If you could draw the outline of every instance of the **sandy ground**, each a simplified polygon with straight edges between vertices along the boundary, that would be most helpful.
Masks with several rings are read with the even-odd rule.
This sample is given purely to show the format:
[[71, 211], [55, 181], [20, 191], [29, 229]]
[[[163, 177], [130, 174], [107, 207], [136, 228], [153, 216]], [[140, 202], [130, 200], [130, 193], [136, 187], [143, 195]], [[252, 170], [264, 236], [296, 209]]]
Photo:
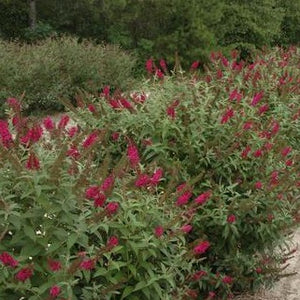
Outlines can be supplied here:
[[236, 297], [236, 300], [300, 300], [300, 228], [295, 233], [293, 239], [293, 243], [298, 247], [297, 251], [293, 254], [293, 258], [289, 260], [289, 267], [285, 270], [283, 274], [293, 273], [294, 272], [298, 272], [298, 274], [292, 276], [284, 277], [273, 285], [275, 286], [270, 290], [264, 290], [252, 296], [247, 296], [247, 295], [240, 297]]

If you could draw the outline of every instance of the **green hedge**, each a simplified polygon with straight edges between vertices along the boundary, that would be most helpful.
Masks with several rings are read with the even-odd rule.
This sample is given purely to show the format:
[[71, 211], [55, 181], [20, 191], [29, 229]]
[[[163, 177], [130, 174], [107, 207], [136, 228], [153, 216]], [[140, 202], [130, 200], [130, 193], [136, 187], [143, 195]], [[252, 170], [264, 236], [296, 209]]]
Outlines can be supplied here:
[[60, 98], [72, 98], [78, 89], [84, 89], [90, 91], [94, 91], [107, 84], [116, 88], [126, 89], [132, 81], [132, 71], [135, 64], [135, 59], [129, 54], [123, 51], [116, 46], [106, 45], [96, 45], [89, 41], [85, 40], [79, 43], [76, 38], [66, 37], [58, 39], [49, 39], [34, 45], [19, 44], [12, 42], [8, 42], [0, 41], [0, 98], [2, 102], [0, 108], [3, 112], [3, 104], [5, 99], [9, 97], [19, 97], [24, 93], [24, 103], [27, 107], [27, 111], [38, 110], [57, 110], [62, 108], [58, 100]]

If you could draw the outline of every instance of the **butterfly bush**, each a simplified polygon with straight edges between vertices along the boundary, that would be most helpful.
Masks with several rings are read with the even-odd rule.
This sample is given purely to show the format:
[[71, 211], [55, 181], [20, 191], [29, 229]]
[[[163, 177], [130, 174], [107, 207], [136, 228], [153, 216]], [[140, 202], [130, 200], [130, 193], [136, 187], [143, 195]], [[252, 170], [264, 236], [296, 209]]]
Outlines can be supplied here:
[[[185, 237], [189, 250], [187, 257], [196, 256], [197, 262], [193, 264], [193, 273], [202, 270], [207, 274], [197, 281], [185, 280], [191, 283], [186, 297], [204, 299], [211, 297], [227, 298], [246, 290], [254, 290], [262, 284], [271, 283], [285, 267], [284, 263], [294, 247], [283, 247], [290, 236], [291, 229], [295, 228], [299, 221], [299, 188], [300, 184], [299, 161], [299, 98], [300, 92], [299, 49], [291, 46], [288, 50], [280, 48], [253, 53], [253, 62], [238, 61], [234, 51], [230, 59], [219, 52], [212, 53], [210, 64], [206, 66], [195, 60], [189, 74], [168, 76], [169, 71], [162, 68], [163, 76], [157, 76], [157, 64], [153, 58], [147, 61], [148, 80], [140, 86], [140, 94], [147, 95], [142, 102], [136, 101], [137, 93], [115, 93], [85, 96], [86, 106], [74, 110], [84, 125], [99, 128], [108, 127], [111, 135], [106, 144], [112, 157], [121, 158], [127, 156], [137, 175], [133, 185], [143, 191], [153, 191], [147, 165], [157, 164], [165, 172], [159, 186], [163, 191], [162, 200], [169, 208], [185, 218], [185, 223], [180, 228], [181, 232], [188, 233]], [[167, 235], [173, 222], [156, 226], [154, 230], [156, 236], [160, 238]], [[121, 96], [131, 104], [130, 108], [123, 106], [113, 107], [110, 101], [117, 101]], [[101, 117], [93, 117], [87, 109], [90, 102], [101, 112]], [[105, 161], [105, 153], [98, 153], [98, 161]], [[206, 72], [202, 73], [196, 69], [201, 65]], [[111, 138], [117, 133], [117, 138]]]
[[[39, 121], [22, 118], [21, 106], [12, 101], [8, 102], [9, 119], [0, 122], [1, 154], [0, 192], [1, 217], [0, 250], [2, 299], [12, 294], [33, 299], [149, 299], [228, 299], [244, 291], [254, 290], [261, 285], [273, 282], [284, 269], [288, 258], [294, 250], [287, 242], [291, 232], [299, 222], [299, 188], [300, 184], [299, 155], [299, 50], [292, 47], [286, 50], [280, 49], [253, 54], [253, 62], [236, 61], [236, 52], [229, 58], [220, 53], [212, 53], [210, 65], [202, 66], [198, 60], [193, 63], [190, 73], [170, 76], [167, 61], [150, 59], [145, 63], [149, 78], [141, 83], [139, 92], [125, 93], [105, 87], [102, 92], [95, 95], [80, 93], [76, 107], [64, 102], [71, 112], [56, 123], [49, 117]], [[70, 135], [72, 119], [76, 121], [76, 132]], [[22, 127], [13, 124], [16, 118], [22, 122]], [[200, 66], [207, 71], [200, 74]], [[28, 137], [25, 144], [22, 137]]]
[[[185, 297], [189, 289], [189, 283], [184, 280], [189, 273], [196, 258], [188, 255], [192, 248], [184, 237], [190, 232], [190, 228], [181, 229], [187, 221], [185, 216], [170, 208], [163, 200], [164, 195], [162, 187], [164, 170], [159, 164], [151, 163], [147, 165], [147, 184], [135, 184], [141, 176], [144, 168], [141, 164], [139, 150], [133, 139], [129, 140], [121, 157], [115, 157], [106, 143], [111, 137], [110, 127], [92, 130], [83, 124], [75, 136], [68, 134], [73, 122], [69, 115], [64, 115], [56, 122], [49, 116], [41, 120], [30, 118], [23, 118], [21, 105], [8, 100], [8, 118], [0, 122], [1, 131], [0, 164], [1, 171], [0, 180], [1, 189], [0, 196], [0, 271], [0, 299], [7, 299], [90, 299], [170, 299]], [[22, 128], [16, 127], [12, 124], [16, 117], [25, 124]], [[98, 153], [106, 153], [103, 161], [99, 160]], [[24, 144], [23, 136], [28, 137]], [[158, 229], [168, 225], [165, 229]]]

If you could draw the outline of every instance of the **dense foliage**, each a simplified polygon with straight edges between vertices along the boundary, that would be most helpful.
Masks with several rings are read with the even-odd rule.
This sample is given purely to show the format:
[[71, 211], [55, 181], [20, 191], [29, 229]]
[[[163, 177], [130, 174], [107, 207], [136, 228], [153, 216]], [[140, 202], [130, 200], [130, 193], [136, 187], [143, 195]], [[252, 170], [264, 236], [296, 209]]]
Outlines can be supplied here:
[[[125, 89], [129, 88], [132, 82], [133, 73], [133, 69], [135, 65], [135, 59], [127, 53], [121, 50], [117, 46], [107, 45], [96, 45], [89, 41], [84, 41], [79, 44], [75, 38], [64, 37], [57, 39], [49, 39], [40, 42], [36, 45], [32, 45], [4, 42], [0, 42], [0, 67], [1, 71], [0, 76], [0, 97], [2, 100], [10, 97], [23, 95], [23, 101], [24, 107], [28, 112], [51, 110], [60, 110], [62, 106], [57, 99], [64, 98], [72, 99], [77, 92], [81, 89], [94, 92], [100, 89], [103, 85], [110, 84], [112, 87]], [[3, 101], [0, 108], [3, 112]]]
[[[151, 191], [147, 192], [134, 186], [135, 174], [139, 170], [122, 159], [114, 162], [114, 170], [108, 170], [105, 161], [100, 165], [94, 161], [94, 156], [103, 146], [106, 133], [98, 134], [85, 132], [77, 133], [78, 126], [66, 128], [69, 118], [64, 115], [56, 125], [49, 117], [44, 120], [43, 128], [33, 120], [19, 119], [19, 104], [13, 99], [9, 99], [9, 104], [14, 110], [13, 119], [22, 122], [22, 127], [13, 121], [18, 137], [13, 141], [5, 122], [1, 120], [1, 218], [1, 235], [0, 258], [1, 263], [0, 292], [1, 299], [19, 299], [23, 296], [29, 299], [112, 299], [140, 299], [142, 295], [148, 299], [172, 299], [170, 292], [181, 294], [185, 293], [184, 274], [189, 272], [193, 258], [186, 260], [187, 250], [181, 223], [176, 217], [176, 211], [172, 211], [160, 199], [159, 177], [154, 178]], [[173, 236], [163, 237], [159, 225], [165, 222], [171, 222], [176, 230]], [[178, 282], [182, 282], [182, 287], [175, 287]], [[153, 166], [153, 171], [157, 173], [158, 169]], [[4, 137], [5, 130], [8, 135]]]
[[56, 123], [49, 117], [42, 120], [22, 117], [22, 109], [17, 99], [9, 98], [6, 104], [9, 119], [0, 121], [0, 240], [0, 298], [19, 299], [23, 296], [29, 299], [227, 299], [244, 290], [254, 290], [263, 283], [269, 283], [280, 275], [292, 250], [285, 245], [292, 230], [299, 221], [299, 116], [299, 50], [291, 48], [287, 51], [280, 49], [255, 55], [251, 64], [236, 61], [237, 52], [233, 52], [230, 60], [220, 53], [211, 55], [211, 64], [205, 75], [199, 74], [194, 63], [189, 74], [176, 77], [168, 76], [164, 61], [160, 62], [161, 69], [155, 68], [152, 60], [147, 61], [149, 79], [141, 84], [139, 91], [128, 94], [104, 86], [101, 95], [82, 92], [77, 95], [77, 107], [63, 99], [71, 111], [73, 125], [65, 114]]
[[[80, 118], [93, 127], [110, 128], [113, 136], [117, 136], [123, 147], [116, 149], [112, 144], [110, 152], [118, 157], [125, 147], [127, 139], [134, 140], [143, 152], [143, 161], [146, 165], [155, 162], [167, 169], [171, 169], [165, 188], [169, 191], [173, 190], [172, 181], [187, 182], [187, 194], [182, 198], [177, 198], [176, 205], [195, 212], [192, 204], [186, 206], [194, 196], [201, 195], [199, 202], [210, 200], [193, 218], [194, 231], [190, 236], [191, 240], [204, 235], [214, 246], [208, 255], [205, 267], [213, 272], [225, 272], [236, 279], [233, 286], [234, 291], [254, 288], [261, 281], [276, 274], [279, 270], [264, 263], [267, 261], [274, 263], [281, 257], [281, 251], [277, 252], [277, 246], [282, 244], [291, 227], [297, 222], [298, 217], [299, 199], [297, 195], [299, 191], [299, 141], [300, 135], [299, 120], [299, 50], [291, 48], [287, 51], [278, 48], [275, 52], [253, 53], [253, 63], [236, 62], [237, 53], [233, 51], [231, 61], [219, 53], [212, 53], [211, 64], [205, 75], [200, 75], [194, 70], [189, 80], [184, 77], [180, 79], [166, 76], [153, 67], [155, 78], [153, 85], [147, 83], [141, 87], [144, 93], [118, 94], [110, 94], [106, 88], [102, 98], [94, 97], [94, 121], [90, 117], [90, 113], [79, 108]], [[263, 274], [258, 280], [253, 280], [255, 270]], [[205, 289], [209, 280], [200, 282], [200, 289]], [[165, 197], [174, 206], [174, 197]], [[147, 66], [149, 71], [154, 62], [148, 61]], [[164, 64], [161, 60], [160, 64], [164, 69]]]
[[32, 41], [56, 34], [67, 33], [86, 38], [92, 38], [100, 42], [104, 41], [109, 43], [120, 44], [122, 48], [134, 50], [140, 57], [145, 58], [150, 56], [167, 59], [170, 64], [175, 64], [175, 52], [179, 55], [184, 66], [192, 59], [204, 59], [212, 48], [216, 47], [227, 48], [239, 47], [246, 53], [253, 47], [267, 46], [276, 44], [283, 45], [295, 44], [299, 43], [300, 2], [292, 0], [254, 0], [250, 1], [240, 0], [187, 0], [144, 0], [140, 1], [132, 0], [46, 0], [30, 0], [36, 3], [37, 23], [34, 29], [29, 30], [29, 1], [13, 0], [0, 0], [0, 37], [7, 38], [19, 38]]

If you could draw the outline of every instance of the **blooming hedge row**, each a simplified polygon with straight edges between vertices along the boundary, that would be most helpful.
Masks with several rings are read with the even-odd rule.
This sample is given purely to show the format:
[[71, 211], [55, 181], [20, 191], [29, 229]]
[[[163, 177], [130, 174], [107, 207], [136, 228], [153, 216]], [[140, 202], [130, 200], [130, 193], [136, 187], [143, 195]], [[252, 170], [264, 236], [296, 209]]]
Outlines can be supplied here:
[[1, 152], [0, 195], [1, 214], [0, 223], [1, 298], [25, 296], [30, 299], [227, 299], [245, 290], [254, 290], [263, 283], [271, 282], [283, 271], [285, 261], [293, 251], [285, 243], [289, 234], [299, 221], [299, 147], [297, 141], [299, 134], [299, 63], [296, 48], [259, 54], [254, 62], [248, 65], [236, 61], [234, 51], [230, 61], [220, 53], [212, 54], [211, 63], [204, 75], [197, 72], [198, 62], [192, 64], [191, 73], [183, 76], [169, 76], [165, 61], [160, 63], [160, 70], [150, 59], [146, 66], [151, 77], [141, 85], [141, 92], [126, 94], [105, 87], [101, 94], [81, 94], [77, 96], [78, 105], [75, 109], [69, 102], [70, 115], [75, 124], [70, 124], [70, 117], [64, 114], [56, 124], [49, 116], [41, 121], [22, 117], [20, 102], [15, 99], [7, 99], [10, 119], [0, 123]]

